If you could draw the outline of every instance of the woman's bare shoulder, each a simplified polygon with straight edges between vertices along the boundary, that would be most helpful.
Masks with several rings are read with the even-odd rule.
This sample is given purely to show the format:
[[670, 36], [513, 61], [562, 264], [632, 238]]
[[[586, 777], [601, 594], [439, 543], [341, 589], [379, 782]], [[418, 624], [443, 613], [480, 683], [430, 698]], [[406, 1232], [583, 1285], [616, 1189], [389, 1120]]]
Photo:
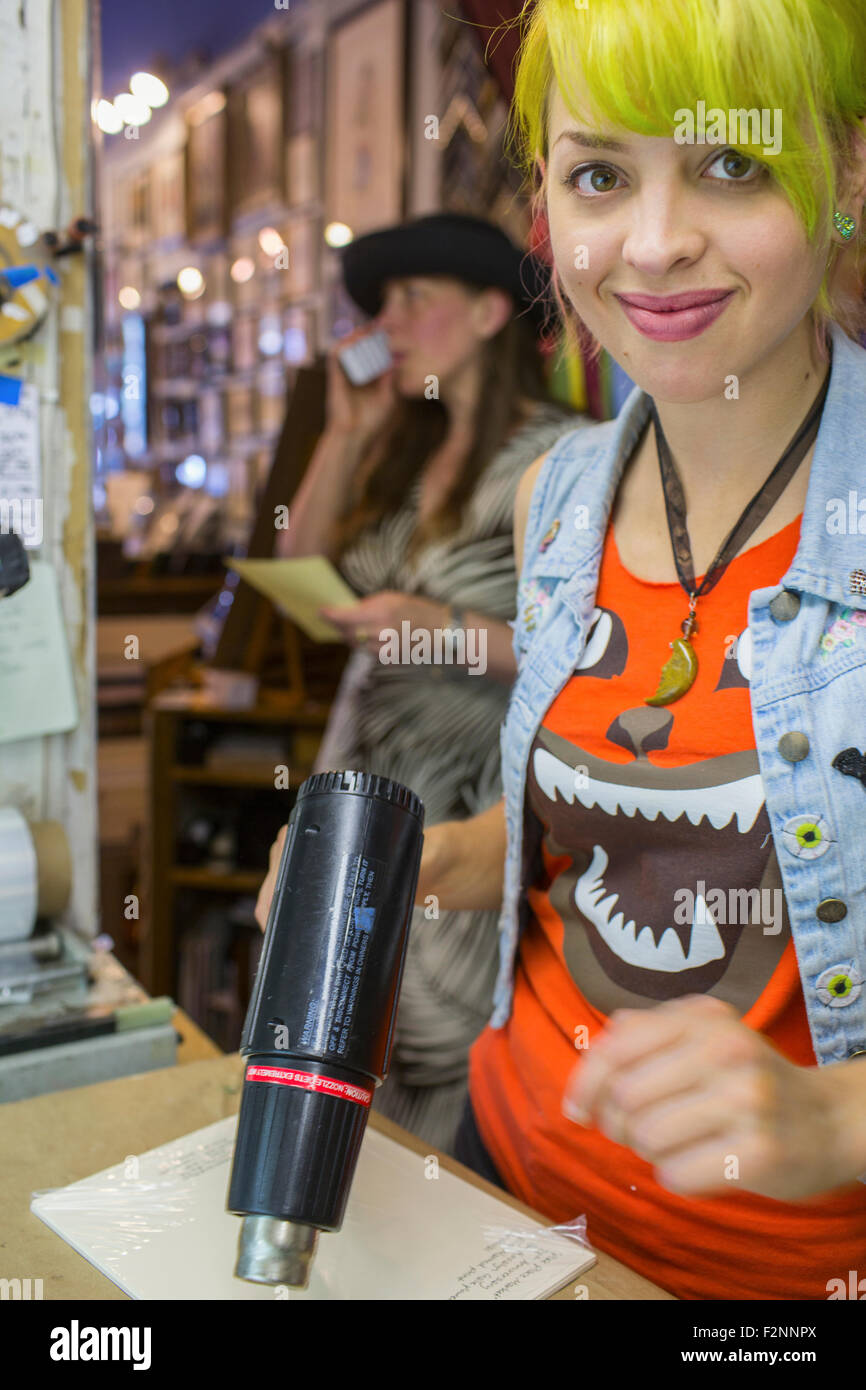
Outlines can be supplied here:
[[514, 549], [518, 574], [522, 568], [523, 546], [531, 500], [537, 478], [547, 459], [553, 446], [536, 459], [526, 470], [521, 477], [515, 497], [514, 516]]

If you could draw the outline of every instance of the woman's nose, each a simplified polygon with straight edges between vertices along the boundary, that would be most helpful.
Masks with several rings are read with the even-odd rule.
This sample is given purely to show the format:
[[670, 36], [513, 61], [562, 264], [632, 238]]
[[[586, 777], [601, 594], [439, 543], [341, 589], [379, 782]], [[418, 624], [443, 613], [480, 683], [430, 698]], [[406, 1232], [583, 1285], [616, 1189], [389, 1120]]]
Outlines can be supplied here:
[[377, 317], [377, 326], [387, 333], [398, 330], [405, 315], [399, 295], [389, 286], [384, 295], [381, 308]]
[[393, 309], [383, 308], [378, 315], [374, 326], [391, 338], [398, 332], [398, 317]]
[[659, 277], [666, 274], [679, 263], [690, 264], [699, 259], [706, 247], [706, 234], [696, 219], [691, 201], [671, 191], [655, 190], [634, 200], [631, 210], [632, 218], [622, 246], [622, 259], [645, 275]]

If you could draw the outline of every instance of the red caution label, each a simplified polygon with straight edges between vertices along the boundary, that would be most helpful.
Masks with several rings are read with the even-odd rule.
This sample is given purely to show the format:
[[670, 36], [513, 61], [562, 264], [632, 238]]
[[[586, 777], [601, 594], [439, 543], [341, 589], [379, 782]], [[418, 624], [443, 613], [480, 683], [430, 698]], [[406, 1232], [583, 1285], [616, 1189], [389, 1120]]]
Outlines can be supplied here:
[[247, 1069], [246, 1080], [279, 1084], [315, 1092], [325, 1093], [366, 1106], [370, 1105], [374, 1093], [373, 1089], [369, 1089], [355, 1085], [330, 1077], [298, 1070], [272, 1066], [252, 1065]]

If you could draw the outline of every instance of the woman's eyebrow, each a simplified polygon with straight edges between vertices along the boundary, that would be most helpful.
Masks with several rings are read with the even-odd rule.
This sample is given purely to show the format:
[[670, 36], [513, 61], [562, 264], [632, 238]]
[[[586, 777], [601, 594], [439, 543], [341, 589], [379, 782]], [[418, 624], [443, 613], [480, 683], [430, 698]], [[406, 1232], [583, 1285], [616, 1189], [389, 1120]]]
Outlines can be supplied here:
[[625, 144], [610, 137], [594, 134], [590, 132], [578, 130], [563, 131], [554, 143], [554, 148], [563, 138], [586, 147], [597, 149], [605, 149], [624, 153], [628, 148]]

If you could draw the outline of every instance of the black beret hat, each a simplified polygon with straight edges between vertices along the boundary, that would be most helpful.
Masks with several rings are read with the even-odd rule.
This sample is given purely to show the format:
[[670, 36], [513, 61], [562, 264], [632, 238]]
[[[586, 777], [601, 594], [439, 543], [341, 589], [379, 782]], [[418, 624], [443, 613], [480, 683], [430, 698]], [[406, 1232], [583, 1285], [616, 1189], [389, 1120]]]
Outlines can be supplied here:
[[344, 282], [349, 296], [371, 318], [381, 310], [385, 280], [416, 275], [445, 275], [478, 287], [496, 287], [509, 292], [519, 312], [525, 309], [536, 330], [545, 322], [546, 306], [543, 300], [536, 302], [549, 285], [549, 271], [535, 256], [518, 248], [501, 228], [484, 219], [465, 214], [443, 213], [427, 215], [360, 236], [344, 249], [341, 260]]

